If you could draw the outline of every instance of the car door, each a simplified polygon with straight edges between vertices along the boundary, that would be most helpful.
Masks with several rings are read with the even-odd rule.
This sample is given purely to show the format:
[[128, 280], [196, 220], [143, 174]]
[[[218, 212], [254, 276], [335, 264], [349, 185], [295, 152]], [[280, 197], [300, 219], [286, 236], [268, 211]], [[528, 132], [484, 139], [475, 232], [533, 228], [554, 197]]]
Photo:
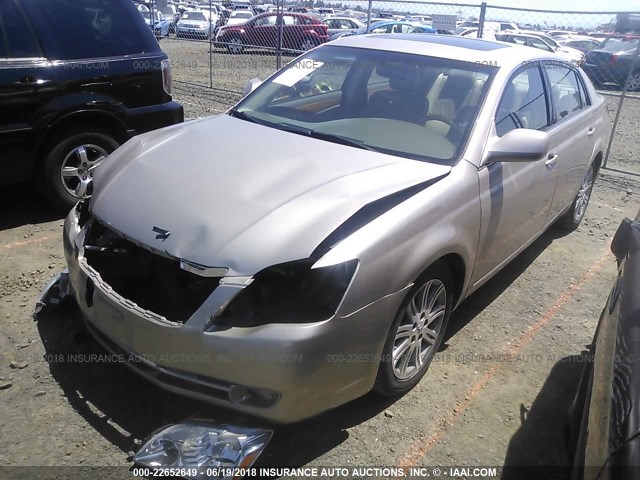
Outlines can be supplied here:
[[277, 14], [269, 14], [256, 18], [252, 26], [245, 29], [246, 43], [250, 45], [269, 47], [273, 48], [277, 47], [277, 41], [278, 37], [277, 30]]
[[23, 179], [30, 170], [29, 159], [35, 140], [34, 115], [54, 92], [54, 69], [48, 66], [43, 53], [30, 25], [18, 4], [13, 0], [0, 1], [0, 181]]
[[[546, 224], [555, 188], [555, 166], [558, 156], [554, 144], [555, 139], [551, 138], [550, 151], [539, 160], [523, 162], [494, 162], [480, 168], [479, 173], [481, 189], [480, 196], [483, 224], [477, 257], [472, 278], [473, 285], [480, 282], [500, 267], [534, 238]], [[548, 95], [540, 65], [535, 63], [523, 66], [514, 72], [506, 84], [494, 118], [494, 127], [490, 134], [489, 143], [517, 128], [524, 128], [548, 131], [551, 123]]]
[[298, 20], [303, 20], [304, 17], [302, 17], [284, 14], [282, 18], [282, 26], [283, 36], [282, 44], [283, 48], [296, 50], [300, 48], [305, 36], [305, 26], [304, 22]]
[[558, 140], [559, 159], [557, 167], [557, 179], [555, 193], [549, 216], [553, 218], [562, 212], [573, 200], [579, 188], [595, 149], [596, 129], [602, 128], [600, 117], [590, 104], [590, 100], [587, 96], [581, 76], [578, 71], [565, 62], [545, 62], [544, 71], [549, 81], [554, 135]]

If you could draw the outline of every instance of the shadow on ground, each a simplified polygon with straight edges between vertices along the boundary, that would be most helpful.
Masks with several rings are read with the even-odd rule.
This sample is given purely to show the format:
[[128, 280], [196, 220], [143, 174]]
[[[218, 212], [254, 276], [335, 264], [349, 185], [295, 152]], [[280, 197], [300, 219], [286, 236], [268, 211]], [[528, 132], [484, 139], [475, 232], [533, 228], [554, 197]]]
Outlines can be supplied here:
[[568, 480], [571, 474], [566, 444], [565, 446], [566, 430], [570, 420], [570, 408], [578, 387], [586, 356], [582, 354], [562, 358], [553, 368], [529, 410], [521, 404], [521, 426], [510, 440], [504, 464], [503, 480], [537, 480], [542, 478], [550, 480]]
[[[170, 393], [140, 378], [122, 363], [108, 361], [106, 352], [88, 332], [77, 310], [72, 306], [56, 310], [46, 310], [39, 315], [38, 327], [48, 359], [59, 359], [49, 363], [50, 370], [72, 407], [101, 435], [125, 453], [137, 449], [137, 442], [155, 430], [170, 423], [188, 418], [208, 418], [224, 423], [260, 426], [261, 421]], [[381, 413], [397, 400], [369, 394], [348, 404], [306, 421], [286, 426], [275, 426], [276, 434], [269, 447], [259, 460], [259, 464], [286, 467], [295, 467], [304, 465], [334, 448], [349, 438], [348, 428], [361, 423]], [[540, 254], [552, 241], [564, 233], [551, 230], [537, 240], [497, 276], [467, 300], [452, 318], [448, 339], [474, 319], [476, 315], [502, 293]], [[525, 430], [518, 445], [539, 440], [527, 437]]]
[[53, 208], [50, 203], [46, 201], [38, 191], [34, 182], [24, 183], [6, 186], [0, 188], [0, 231], [9, 229], [29, 224], [36, 224], [64, 218], [66, 213]]

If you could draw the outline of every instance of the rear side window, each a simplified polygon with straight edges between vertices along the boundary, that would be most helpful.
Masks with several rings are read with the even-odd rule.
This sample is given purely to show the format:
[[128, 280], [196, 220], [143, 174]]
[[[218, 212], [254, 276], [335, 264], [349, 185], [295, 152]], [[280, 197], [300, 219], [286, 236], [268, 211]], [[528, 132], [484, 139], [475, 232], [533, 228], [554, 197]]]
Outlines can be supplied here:
[[0, 3], [0, 58], [13, 58], [11, 59], [43, 57], [33, 31], [30, 25], [26, 20], [21, 10], [14, 0], [5, 0]]
[[61, 50], [51, 55], [62, 59], [79, 59], [108, 57], [161, 51], [151, 31], [144, 21], [143, 17], [130, 0], [33, 0], [27, 4], [31, 7], [28, 13], [35, 23], [35, 16], [46, 25], [47, 31]]
[[551, 85], [551, 96], [558, 120], [560, 120], [577, 112], [584, 107], [579, 81], [574, 70], [561, 64], [552, 63], [544, 66]]
[[508, 82], [499, 105], [496, 117], [496, 131], [499, 137], [516, 128], [543, 129], [549, 125], [549, 119], [546, 96], [540, 71], [538, 67], [521, 68]]

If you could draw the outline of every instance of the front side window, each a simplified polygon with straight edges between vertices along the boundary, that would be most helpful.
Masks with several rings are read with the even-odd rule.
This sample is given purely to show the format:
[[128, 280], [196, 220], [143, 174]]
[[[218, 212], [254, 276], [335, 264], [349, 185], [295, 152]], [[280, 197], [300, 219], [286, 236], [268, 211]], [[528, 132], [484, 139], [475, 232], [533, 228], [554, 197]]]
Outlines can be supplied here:
[[269, 16], [260, 17], [255, 20], [255, 26], [260, 26], [275, 25], [276, 23], [277, 17], [274, 15], [267, 15]]
[[575, 70], [562, 64], [551, 63], [544, 66], [551, 85], [551, 97], [556, 113], [557, 119], [560, 120], [582, 109], [583, 103], [580, 92], [579, 82]]
[[465, 144], [478, 111], [497, 68], [473, 63], [404, 53], [335, 46], [326, 46], [311, 52], [292, 62], [241, 102], [230, 114], [274, 128], [334, 142], [418, 160], [447, 164], [456, 162]]
[[13, 0], [7, 0], [0, 3], [0, 58], [10, 58], [14, 59], [23, 58], [35, 58], [43, 56], [39, 47], [33, 31], [30, 25], [25, 18], [21, 9]]
[[508, 132], [516, 128], [543, 129], [549, 125], [549, 116], [547, 106], [547, 100], [540, 70], [536, 65], [531, 67], [523, 68], [512, 77], [507, 84], [498, 107], [496, 118], [496, 132], [498, 136], [502, 136]]

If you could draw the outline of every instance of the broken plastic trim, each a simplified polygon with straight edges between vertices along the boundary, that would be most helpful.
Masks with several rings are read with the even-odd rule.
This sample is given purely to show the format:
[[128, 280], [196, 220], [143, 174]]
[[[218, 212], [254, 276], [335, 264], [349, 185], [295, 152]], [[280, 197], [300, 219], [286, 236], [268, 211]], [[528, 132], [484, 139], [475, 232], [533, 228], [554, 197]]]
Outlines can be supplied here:
[[65, 268], [62, 272], [52, 278], [43, 289], [36, 303], [34, 310], [34, 315], [38, 314], [45, 308], [49, 306], [58, 306], [63, 304], [67, 299], [71, 298], [71, 296], [68, 269]]
[[216, 425], [210, 421], [183, 421], [161, 428], [152, 434], [133, 457], [133, 461], [136, 466], [152, 468], [179, 468], [183, 478], [192, 479], [212, 479], [233, 480], [235, 470], [250, 468], [269, 442], [273, 434], [271, 430], [256, 428], [248, 428], [229, 425]]

